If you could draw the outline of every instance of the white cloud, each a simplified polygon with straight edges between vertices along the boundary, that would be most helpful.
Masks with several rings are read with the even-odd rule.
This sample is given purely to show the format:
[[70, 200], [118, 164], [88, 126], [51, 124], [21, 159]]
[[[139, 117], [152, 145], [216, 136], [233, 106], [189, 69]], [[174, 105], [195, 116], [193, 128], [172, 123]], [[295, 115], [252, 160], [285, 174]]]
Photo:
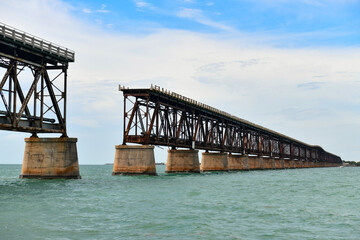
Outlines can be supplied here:
[[[296, 49], [286, 48], [278, 49], [256, 40], [265, 35], [248, 35], [244, 34], [228, 35], [199, 34], [194, 32], [165, 29], [158, 29], [147, 35], [132, 35], [105, 31], [84, 23], [70, 14], [71, 6], [55, 0], [26, 0], [16, 3], [9, 1], [3, 3], [0, 13], [5, 23], [56, 43], [75, 50], [76, 62], [70, 64], [68, 73], [69, 135], [79, 137], [80, 151], [79, 156], [108, 160], [113, 158], [113, 152], [99, 153], [93, 149], [85, 147], [88, 142], [98, 140], [98, 149], [106, 149], [109, 142], [114, 145], [121, 141], [120, 135], [122, 124], [122, 93], [117, 90], [118, 84], [133, 87], [148, 87], [152, 83], [241, 117], [311, 144], [320, 144], [328, 151], [336, 153], [348, 160], [355, 160], [359, 153], [347, 151], [349, 144], [356, 140], [349, 126], [360, 128], [360, 95], [359, 48], [308, 48]], [[200, 20], [203, 16], [201, 11], [192, 9], [183, 10], [179, 17]], [[342, 141], [336, 141], [331, 136]]]
[[140, 10], [145, 9], [154, 10], [157, 8], [155, 7], [151, 4], [147, 2], [138, 0], [135, 0], [135, 4], [138, 9]]
[[235, 30], [231, 27], [221, 23], [216, 22], [212, 20], [204, 15], [202, 10], [200, 9], [195, 9], [183, 8], [175, 14], [175, 15], [181, 18], [185, 18], [196, 21], [197, 22], [204, 25], [209, 26], [214, 28], [223, 30], [228, 31], [233, 31]]
[[106, 5], [104, 4], [102, 4], [100, 9], [98, 9], [94, 11], [89, 8], [84, 8], [82, 11], [85, 13], [89, 14], [97, 12], [98, 13], [109, 13], [110, 11], [105, 9], [106, 7]]
[[110, 11], [105, 9], [106, 7], [106, 5], [104, 4], [102, 4], [101, 8], [97, 10], [96, 11], [96, 12], [103, 13], [109, 13]]
[[84, 8], [83, 11], [84, 13], [88, 13], [88, 14], [93, 12], [88, 8]]

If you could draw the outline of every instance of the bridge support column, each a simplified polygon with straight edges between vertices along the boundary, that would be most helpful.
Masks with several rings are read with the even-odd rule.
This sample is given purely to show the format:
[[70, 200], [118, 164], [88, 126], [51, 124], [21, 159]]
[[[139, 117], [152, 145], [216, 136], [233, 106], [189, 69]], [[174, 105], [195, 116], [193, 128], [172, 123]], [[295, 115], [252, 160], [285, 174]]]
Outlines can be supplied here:
[[156, 170], [154, 152], [154, 146], [144, 145], [118, 145], [114, 147], [116, 148], [112, 175], [117, 175], [121, 174], [128, 175], [157, 175]]
[[287, 169], [293, 168], [293, 161], [289, 159], [284, 159], [284, 168]]
[[257, 170], [264, 169], [263, 158], [264, 157], [258, 156], [251, 156], [248, 158], [248, 162], [249, 170]]
[[273, 158], [269, 158], [265, 157], [264, 159], [263, 157], [263, 169], [274, 169], [275, 167], [275, 163]]
[[227, 154], [225, 153], [213, 153], [205, 152], [202, 154], [202, 158], [200, 170], [203, 171], [227, 171], [228, 169], [228, 165]]
[[247, 170], [249, 169], [248, 162], [248, 156], [246, 155], [237, 155], [229, 154], [227, 158], [228, 162], [228, 170], [232, 171], [241, 170]]
[[303, 168], [309, 168], [309, 161], [305, 160], [304, 160], [303, 164]]
[[284, 159], [280, 158], [276, 158], [275, 160], [274, 158], [275, 165], [275, 169], [284, 169]]
[[199, 173], [200, 171], [198, 154], [198, 150], [168, 150], [168, 153], [166, 167], [166, 173], [177, 173], [184, 172]]
[[294, 163], [294, 168], [303, 168], [303, 165], [301, 160], [295, 160]]
[[290, 162], [290, 168], [295, 168], [295, 160], [289, 160]]
[[77, 140], [76, 138], [42, 138], [32, 137], [30, 138], [25, 138], [25, 149], [22, 168], [20, 178], [28, 178], [51, 179], [63, 178], [68, 179], [80, 179], [79, 168], [76, 144]]

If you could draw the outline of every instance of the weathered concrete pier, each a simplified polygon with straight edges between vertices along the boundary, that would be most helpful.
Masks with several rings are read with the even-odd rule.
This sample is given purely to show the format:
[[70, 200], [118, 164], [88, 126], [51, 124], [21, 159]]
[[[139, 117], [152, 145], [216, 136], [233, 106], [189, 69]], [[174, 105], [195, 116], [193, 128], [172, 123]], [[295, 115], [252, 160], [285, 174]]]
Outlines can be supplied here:
[[199, 173], [200, 171], [198, 154], [198, 150], [178, 150], [172, 149], [174, 150], [168, 150], [168, 153], [166, 167], [166, 173], [179, 173], [184, 172], [195, 173]]
[[201, 171], [228, 171], [228, 164], [227, 153], [216, 153], [204, 152], [202, 155], [201, 167]]
[[[3, 76], [0, 85], [0, 130], [17, 131], [29, 133], [33, 136], [25, 139], [26, 144], [20, 178], [40, 178], [44, 179], [59, 178], [80, 178], [76, 144], [77, 138], [68, 138], [66, 128], [67, 76], [68, 63], [74, 62], [75, 53], [68, 49], [0, 23], [0, 72]], [[39, 138], [38, 135], [44, 133], [60, 134], [61, 138]], [[25, 93], [23, 89], [29, 89]]]
[[77, 140], [76, 138], [38, 138], [26, 138], [25, 141], [26, 142], [22, 168], [20, 178], [31, 178], [54, 179], [59, 178], [76, 179], [80, 178], [76, 144]]
[[[182, 172], [231, 171], [258, 170], [287, 169], [317, 167], [333, 167], [342, 165], [341, 158], [324, 150], [319, 146], [308, 144], [234, 116], [222, 111], [167, 90], [162, 89], [157, 86], [152, 86], [148, 89], [131, 89], [123, 87], [118, 88], [124, 93], [124, 122], [123, 147], [128, 143], [144, 145], [161, 146], [169, 146], [166, 168], [166, 173]], [[119, 160], [120, 153], [116, 152], [114, 167], [114, 172], [130, 172], [135, 168], [138, 174], [148, 174], [148, 169], [143, 167], [144, 162], [148, 162], [146, 157], [136, 153], [131, 153], [131, 158], [124, 157]], [[205, 150], [202, 154], [200, 168], [198, 150]], [[120, 164], [122, 170], [115, 170], [115, 164], [117, 167], [122, 160], [127, 164]], [[138, 151], [134, 148], [130, 151]]]
[[154, 153], [154, 146], [144, 145], [118, 145], [114, 147], [116, 149], [114, 162], [113, 169], [113, 175], [136, 175], [143, 174], [152, 175], [156, 175], [156, 171]]

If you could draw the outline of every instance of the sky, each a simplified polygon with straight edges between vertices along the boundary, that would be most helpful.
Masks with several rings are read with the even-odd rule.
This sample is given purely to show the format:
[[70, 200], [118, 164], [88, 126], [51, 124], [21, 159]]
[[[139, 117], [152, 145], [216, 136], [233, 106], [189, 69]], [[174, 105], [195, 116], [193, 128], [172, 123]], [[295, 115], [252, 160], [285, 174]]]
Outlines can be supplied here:
[[[344, 160], [360, 162], [360, 0], [223, 0], [219, 1], [177, 0], [166, 1], [114, 0], [103, 1], [87, 0], [0, 0], [0, 22], [68, 48], [75, 51], [75, 62], [70, 64], [68, 72], [68, 98], [67, 127], [69, 136], [77, 138], [79, 164], [97, 164], [112, 163], [115, 155], [115, 145], [122, 144], [123, 96], [118, 90], [118, 84], [129, 87], [147, 88], [154, 84], [307, 143], [321, 146], [327, 151], [340, 156]], [[30, 134], [7, 131], [0, 131], [0, 164], [7, 163], [21, 164], [25, 146], [24, 139]], [[166, 149], [156, 148], [155, 157], [157, 162], [166, 162]], [[59, 137], [51, 134], [39, 137]]]

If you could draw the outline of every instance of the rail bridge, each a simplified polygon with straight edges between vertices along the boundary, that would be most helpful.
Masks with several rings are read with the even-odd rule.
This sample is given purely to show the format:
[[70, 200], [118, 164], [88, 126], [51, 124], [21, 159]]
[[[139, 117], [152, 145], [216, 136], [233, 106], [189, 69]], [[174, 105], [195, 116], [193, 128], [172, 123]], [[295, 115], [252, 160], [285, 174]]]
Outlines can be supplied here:
[[[17, 131], [31, 133], [31, 138], [24, 139], [26, 143], [22, 169], [21, 178], [79, 178], [79, 173], [75, 138], [68, 138], [66, 128], [67, 82], [67, 74], [68, 64], [76, 59], [73, 51], [4, 24], [0, 22], [0, 72], [2, 76], [0, 84], [0, 130]], [[48, 133], [61, 134], [61, 138], [38, 138], [39, 133]]]
[[[124, 96], [124, 122], [123, 145], [116, 146], [116, 153], [113, 174], [126, 173], [135, 173], [143, 171], [154, 174], [154, 159], [151, 145], [158, 145], [172, 147], [168, 151], [167, 172], [189, 172], [235, 170], [322, 167], [338, 166], [342, 164], [341, 158], [324, 150], [319, 146], [311, 145], [258, 125], [194, 100], [156, 86], [152, 86], [147, 89], [131, 89], [123, 87], [119, 87]], [[199, 167], [198, 150], [206, 150], [202, 155], [201, 165]], [[140, 146], [126, 145], [128, 143], [142, 144]], [[138, 158], [137, 162], [130, 162], [133, 158]], [[139, 155], [133, 157], [134, 152]]]

